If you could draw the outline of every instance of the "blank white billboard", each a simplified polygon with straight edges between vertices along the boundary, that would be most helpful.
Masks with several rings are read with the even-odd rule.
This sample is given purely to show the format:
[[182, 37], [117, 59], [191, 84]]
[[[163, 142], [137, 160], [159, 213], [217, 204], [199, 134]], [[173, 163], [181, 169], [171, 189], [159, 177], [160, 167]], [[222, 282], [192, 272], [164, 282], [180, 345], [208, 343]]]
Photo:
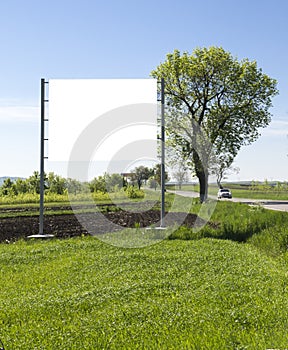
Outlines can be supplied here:
[[[129, 145], [138, 147], [143, 156], [141, 140], [157, 140], [157, 80], [153, 79], [49, 79], [49, 134], [48, 155], [49, 161], [55, 162], [82, 161], [86, 162], [101, 161], [110, 161], [118, 153], [121, 158], [124, 153], [120, 151]], [[157, 158], [156, 142], [152, 147], [147, 148], [147, 158]]]

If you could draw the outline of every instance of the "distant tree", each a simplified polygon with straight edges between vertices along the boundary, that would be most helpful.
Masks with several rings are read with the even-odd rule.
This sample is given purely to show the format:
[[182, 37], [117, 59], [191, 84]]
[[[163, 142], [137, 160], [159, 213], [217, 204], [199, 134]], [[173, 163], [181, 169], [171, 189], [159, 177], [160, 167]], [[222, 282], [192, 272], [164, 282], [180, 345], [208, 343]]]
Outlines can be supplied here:
[[148, 182], [149, 188], [153, 188], [152, 189], [156, 190], [159, 185], [157, 181], [154, 177], [155, 176], [151, 176], [148, 180]]
[[268, 180], [269, 179], [265, 179], [263, 183], [261, 185], [261, 190], [266, 191], [268, 191], [272, 189], [272, 187]]
[[91, 181], [89, 185], [91, 191], [94, 192], [104, 192], [102, 193], [111, 192], [115, 192], [119, 190], [119, 189], [123, 187], [123, 177], [119, 174], [116, 173], [112, 174], [106, 173], [103, 175], [101, 175]]
[[[160, 186], [161, 184], [161, 163], [160, 165], [159, 163], [155, 165], [154, 170], [154, 178]], [[165, 182], [169, 180], [168, 172], [166, 170], [165, 173]]]
[[100, 175], [102, 176], [95, 177], [92, 181], [90, 181], [89, 185], [91, 192], [99, 192], [106, 193], [107, 191], [107, 189], [105, 180], [104, 176]]
[[259, 181], [252, 180], [250, 186], [249, 190], [250, 189], [254, 191], [256, 191], [258, 189]]
[[82, 192], [82, 188], [83, 190], [84, 188], [83, 184], [79, 181], [75, 179], [68, 178], [66, 181], [66, 186], [68, 193], [76, 195], [78, 193]]
[[187, 161], [183, 156], [183, 154], [177, 152], [175, 153], [171, 147], [170, 148], [168, 143], [167, 152], [167, 156], [168, 160], [167, 162], [172, 171], [172, 175], [178, 183], [179, 189], [181, 189], [183, 183], [188, 181], [189, 177], [189, 172], [188, 174], [189, 167]]
[[60, 195], [64, 193], [66, 188], [66, 179], [58, 175], [54, 174], [54, 172], [50, 172], [47, 177], [47, 178], [46, 182], [47, 192], [52, 193], [60, 194]]
[[239, 167], [234, 167], [232, 166], [233, 158], [231, 157], [227, 161], [227, 159], [226, 155], [222, 155], [213, 163], [210, 170], [211, 174], [215, 175], [216, 177], [216, 181], [219, 188], [223, 188], [221, 184], [222, 180], [226, 179], [228, 175], [234, 174], [238, 174], [240, 170]]
[[191, 55], [185, 52], [181, 55], [177, 49], [172, 54], [168, 54], [166, 61], [160, 64], [151, 74], [154, 78], [165, 80], [165, 94], [166, 108], [165, 113], [167, 138], [171, 140], [171, 144], [176, 148], [180, 149], [186, 159], [190, 159], [190, 164], [199, 180], [201, 202], [207, 199], [210, 155], [213, 147], [217, 156], [226, 155], [234, 159], [241, 147], [250, 144], [260, 136], [259, 129], [267, 126], [270, 121], [269, 109], [272, 105], [271, 98], [277, 94], [276, 80], [270, 78], [259, 69], [256, 62], [246, 59], [239, 61], [220, 47], [196, 48]]
[[188, 170], [182, 163], [178, 164], [172, 173], [173, 176], [177, 182], [178, 185], [180, 190], [181, 190], [182, 186], [183, 183], [188, 181], [189, 176], [188, 175]]
[[134, 173], [134, 177], [131, 179], [137, 182], [138, 188], [140, 190], [143, 183], [144, 182], [145, 182], [152, 176], [154, 172], [153, 169], [149, 169], [148, 167], [142, 166], [138, 166], [140, 167], [136, 167], [133, 171], [132, 169], [132, 173]]
[[106, 173], [104, 177], [105, 178], [106, 186], [108, 192], [116, 192], [123, 187], [123, 178], [121, 175], [117, 173], [109, 174]]
[[15, 194], [14, 188], [13, 187], [13, 183], [11, 179], [10, 178], [6, 178], [8, 179], [5, 179], [2, 186], [1, 187], [1, 194], [6, 196], [7, 195], [11, 195]]
[[13, 185], [16, 194], [25, 193], [27, 193], [29, 190], [29, 188], [27, 180], [25, 179], [17, 178]]
[[[31, 193], [35, 193], [39, 194], [40, 192], [40, 174], [38, 171], [34, 171], [32, 175], [27, 179], [28, 191]], [[46, 174], [44, 174], [44, 187], [47, 188], [47, 186], [45, 185], [47, 178]]]

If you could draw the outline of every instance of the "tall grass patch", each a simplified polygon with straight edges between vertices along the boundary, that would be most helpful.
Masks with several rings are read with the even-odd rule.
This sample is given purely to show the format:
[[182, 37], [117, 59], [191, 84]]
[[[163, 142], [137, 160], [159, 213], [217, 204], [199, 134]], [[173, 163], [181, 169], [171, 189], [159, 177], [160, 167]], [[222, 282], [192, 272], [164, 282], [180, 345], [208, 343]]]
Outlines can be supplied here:
[[[268, 252], [272, 251], [282, 253], [288, 250], [287, 238], [288, 226], [288, 213], [286, 212], [267, 210], [260, 206], [251, 206], [241, 203], [235, 203], [227, 201], [218, 202], [210, 220], [210, 225], [206, 224], [198, 233], [192, 229], [185, 227], [181, 227], [168, 238], [173, 239], [198, 239], [208, 237], [231, 240], [239, 242], [247, 242], [267, 251]], [[199, 210], [199, 205], [195, 204], [192, 208], [192, 211], [197, 213]]]

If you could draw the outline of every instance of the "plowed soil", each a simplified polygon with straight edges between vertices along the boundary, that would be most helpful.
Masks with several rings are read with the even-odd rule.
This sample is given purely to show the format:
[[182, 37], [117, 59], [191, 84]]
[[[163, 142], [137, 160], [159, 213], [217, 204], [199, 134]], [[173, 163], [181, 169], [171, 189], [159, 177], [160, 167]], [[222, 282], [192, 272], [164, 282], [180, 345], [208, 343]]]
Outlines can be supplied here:
[[[151, 209], [143, 212], [133, 212], [120, 209], [116, 211], [110, 209], [101, 215], [98, 213], [84, 213], [75, 215], [75, 213], [59, 215], [44, 215], [44, 234], [54, 234], [58, 238], [65, 238], [91, 234], [96, 235], [119, 230], [124, 228], [147, 227], [153, 225], [159, 226], [160, 216], [160, 211]], [[1, 213], [6, 210], [11, 216], [11, 211], [20, 216], [0, 218], [0, 241], [12, 242], [18, 239], [39, 233], [39, 216], [31, 213], [31, 216], [23, 216], [23, 211], [28, 210], [23, 208], [15, 208], [11, 209], [1, 209]], [[193, 227], [197, 218], [196, 214], [176, 213], [169, 213], [164, 223], [168, 226], [180, 223], [189, 227]], [[69, 209], [62, 206], [51, 208], [54, 210], [60, 210]], [[197, 224], [202, 224], [198, 217]], [[29, 212], [32, 212], [30, 207]], [[48, 209], [47, 214], [50, 214]]]

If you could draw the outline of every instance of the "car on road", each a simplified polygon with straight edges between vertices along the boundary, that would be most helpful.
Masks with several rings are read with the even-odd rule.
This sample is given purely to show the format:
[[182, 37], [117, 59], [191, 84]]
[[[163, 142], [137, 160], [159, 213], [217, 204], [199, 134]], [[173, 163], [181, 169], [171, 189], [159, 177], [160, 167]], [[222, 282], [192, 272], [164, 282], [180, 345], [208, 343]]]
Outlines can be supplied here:
[[220, 188], [217, 195], [218, 199], [224, 198], [228, 198], [231, 199], [232, 197], [231, 191], [230, 190], [226, 188], [222, 188], [221, 190]]

